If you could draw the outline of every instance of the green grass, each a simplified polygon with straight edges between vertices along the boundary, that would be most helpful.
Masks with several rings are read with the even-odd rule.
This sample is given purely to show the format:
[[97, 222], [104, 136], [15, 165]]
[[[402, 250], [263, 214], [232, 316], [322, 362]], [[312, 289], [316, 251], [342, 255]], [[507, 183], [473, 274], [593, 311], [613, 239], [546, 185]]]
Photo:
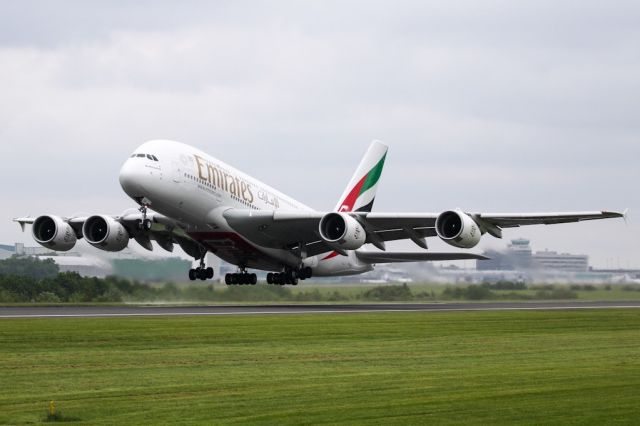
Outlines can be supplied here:
[[87, 424], [302, 424], [335, 423], [398, 424], [515, 424], [634, 424], [640, 416], [640, 310], [591, 310], [573, 311], [394, 313], [369, 314], [77, 319], [21, 319], [0, 321], [0, 425], [44, 422], [49, 401], [55, 400], [61, 419]]

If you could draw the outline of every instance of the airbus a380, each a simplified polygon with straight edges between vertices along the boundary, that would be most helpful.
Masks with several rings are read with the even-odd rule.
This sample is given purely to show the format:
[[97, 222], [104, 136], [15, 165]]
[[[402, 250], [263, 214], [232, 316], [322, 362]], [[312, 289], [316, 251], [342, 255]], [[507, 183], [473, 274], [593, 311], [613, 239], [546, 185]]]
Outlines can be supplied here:
[[[32, 224], [32, 235], [40, 245], [54, 250], [69, 251], [81, 237], [99, 250], [122, 251], [132, 238], [145, 249], [153, 250], [152, 239], [165, 250], [172, 251], [175, 243], [201, 264], [189, 272], [189, 279], [205, 280], [213, 277], [213, 269], [204, 264], [205, 255], [209, 252], [238, 267], [238, 272], [224, 276], [226, 284], [256, 284], [258, 276], [247, 269], [266, 270], [268, 284], [294, 284], [312, 276], [330, 276], [359, 274], [372, 270], [375, 264], [384, 263], [476, 259], [485, 259], [481, 255], [463, 252], [439, 253], [428, 251], [426, 237], [438, 237], [455, 248], [470, 249], [477, 245], [484, 233], [501, 239], [503, 228], [537, 224], [551, 224], [620, 217], [623, 213], [604, 211], [557, 213], [477, 213], [452, 210], [436, 213], [377, 213], [372, 210], [388, 147], [379, 141], [372, 142], [333, 211], [317, 211], [249, 176], [194, 147], [168, 140], [153, 140], [140, 145], [122, 166], [119, 177], [122, 188], [139, 206], [139, 212], [113, 216], [63, 217], [49, 215], [13, 219], [24, 228], [26, 224]], [[416, 252], [385, 252], [385, 241], [409, 239], [423, 250]], [[365, 250], [367, 244], [380, 249], [375, 251]]]

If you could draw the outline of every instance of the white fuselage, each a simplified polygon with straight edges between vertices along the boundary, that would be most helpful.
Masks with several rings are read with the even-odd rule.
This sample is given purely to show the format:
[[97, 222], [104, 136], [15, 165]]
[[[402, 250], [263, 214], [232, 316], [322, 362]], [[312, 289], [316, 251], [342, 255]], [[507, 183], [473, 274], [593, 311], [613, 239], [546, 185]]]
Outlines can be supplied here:
[[[314, 210], [305, 205], [213, 157], [193, 147], [173, 141], [158, 140], [148, 142], [138, 147], [122, 167], [119, 179], [124, 192], [140, 204], [148, 204], [150, 208], [178, 222], [188, 235], [218, 256], [228, 262], [245, 267], [265, 270], [278, 271], [285, 267], [299, 267], [301, 259], [289, 250], [261, 247], [246, 240], [228, 225], [222, 213], [229, 209], [307, 211]], [[370, 265], [360, 263], [352, 253], [348, 257], [324, 254], [307, 258], [302, 261], [303, 265], [312, 267], [316, 276], [357, 274], [373, 269]]]

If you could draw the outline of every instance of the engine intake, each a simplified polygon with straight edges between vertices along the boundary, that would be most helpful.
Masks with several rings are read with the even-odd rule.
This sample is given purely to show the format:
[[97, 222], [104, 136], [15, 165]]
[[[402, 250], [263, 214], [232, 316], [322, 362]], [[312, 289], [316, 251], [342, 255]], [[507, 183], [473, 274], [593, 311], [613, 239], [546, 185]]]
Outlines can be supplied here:
[[329, 213], [322, 217], [319, 224], [319, 232], [322, 239], [326, 242], [337, 246], [342, 249], [349, 250], [354, 250], [359, 248], [366, 242], [366, 233], [361, 224], [352, 217], [347, 214], [346, 213]]
[[479, 242], [481, 238], [481, 230], [473, 219], [468, 215], [460, 211], [447, 211], [440, 214], [436, 220], [436, 231], [439, 237], [445, 242], [453, 246], [460, 248], [471, 248], [476, 246]]
[[56, 216], [51, 216], [45, 215], [35, 219], [32, 228], [32, 234], [36, 242], [47, 248], [58, 251], [69, 251], [75, 246], [77, 239], [75, 232], [71, 226], [61, 218]]
[[87, 242], [93, 246], [102, 250], [115, 252], [123, 250], [128, 245], [129, 239], [129, 234], [122, 224], [107, 216], [96, 215], [88, 218], [85, 222], [82, 229], [83, 235]]

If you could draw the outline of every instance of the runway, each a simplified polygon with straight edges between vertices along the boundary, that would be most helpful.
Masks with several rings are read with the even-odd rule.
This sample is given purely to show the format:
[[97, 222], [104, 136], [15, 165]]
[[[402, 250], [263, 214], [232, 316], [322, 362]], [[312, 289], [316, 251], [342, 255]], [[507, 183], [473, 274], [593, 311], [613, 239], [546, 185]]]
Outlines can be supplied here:
[[305, 305], [229, 305], [205, 306], [162, 306], [154, 305], [142, 306], [138, 305], [124, 306], [63, 306], [41, 307], [0, 307], [0, 319], [23, 318], [80, 318], [105, 317], [185, 316], [261, 315], [302, 314], [366, 313], [387, 312], [428, 312], [461, 311], [550, 310], [605, 309], [619, 309], [640, 308], [640, 300], [629, 302], [515, 302], [493, 303], [447, 303], [409, 304], [405, 303], [363, 304]]

